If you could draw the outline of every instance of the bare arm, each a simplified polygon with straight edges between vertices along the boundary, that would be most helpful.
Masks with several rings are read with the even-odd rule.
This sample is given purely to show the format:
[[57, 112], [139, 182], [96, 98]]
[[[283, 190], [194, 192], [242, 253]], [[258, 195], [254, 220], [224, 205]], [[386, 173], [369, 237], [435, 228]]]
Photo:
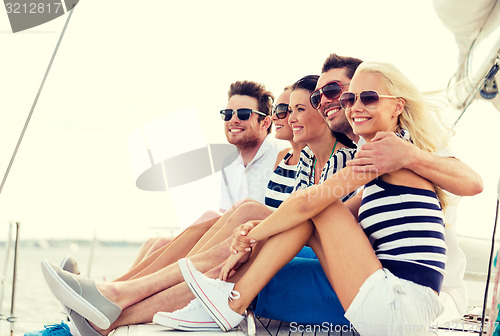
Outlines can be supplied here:
[[471, 168], [459, 160], [453, 157], [440, 157], [424, 151], [418, 148], [407, 141], [398, 137], [392, 132], [378, 132], [371, 142], [363, 145], [356, 155], [355, 159], [347, 162], [347, 165], [352, 167], [354, 171], [365, 171], [376, 172], [380, 175], [393, 172], [404, 168], [409, 169], [426, 179], [446, 190], [454, 194], [461, 196], [471, 196], [480, 193], [483, 189], [483, 185], [482, 178]]
[[292, 148], [286, 148], [278, 153], [276, 162], [273, 170], [275, 170], [278, 166], [279, 164], [290, 150]]
[[[318, 214], [334, 202], [340, 201], [343, 196], [348, 194], [377, 177], [377, 173], [353, 172], [352, 168], [346, 167], [329, 178], [320, 185], [311, 186], [306, 189], [295, 192], [288, 199], [284, 201], [276, 211], [248, 232], [247, 237], [256, 241], [262, 240], [279, 233], [290, 229], [302, 223]], [[359, 205], [350, 204], [350, 208], [357, 209]], [[360, 198], [356, 198], [359, 202]]]

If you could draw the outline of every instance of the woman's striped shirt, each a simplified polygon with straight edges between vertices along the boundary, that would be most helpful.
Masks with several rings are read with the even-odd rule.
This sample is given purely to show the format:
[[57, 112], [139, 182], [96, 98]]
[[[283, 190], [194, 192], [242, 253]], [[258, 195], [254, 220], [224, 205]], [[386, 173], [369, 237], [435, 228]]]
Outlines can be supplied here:
[[370, 241], [376, 254], [382, 265], [398, 277], [429, 287], [438, 292], [440, 291], [444, 273], [446, 258], [446, 245], [444, 239], [444, 228], [443, 215], [439, 201], [435, 193], [428, 190], [390, 184], [378, 178], [365, 185], [361, 206], [359, 210], [359, 222]]
[[[307, 145], [301, 152], [298, 168], [299, 173], [296, 179], [296, 183], [294, 189], [294, 191], [306, 188], [314, 184], [313, 167], [315, 158], [313, 153]], [[348, 160], [352, 160], [355, 157], [356, 149], [344, 147], [336, 151], [327, 162], [323, 169], [319, 181], [319, 185], [338, 171], [345, 167]], [[346, 201], [356, 193], [354, 192], [343, 197], [342, 201]]]
[[280, 204], [291, 194], [293, 190], [295, 185], [295, 181], [297, 173], [297, 165], [287, 165], [286, 162], [291, 155], [291, 151], [285, 155], [285, 156], [274, 171], [269, 181], [265, 195], [265, 204], [273, 210], [277, 209]]

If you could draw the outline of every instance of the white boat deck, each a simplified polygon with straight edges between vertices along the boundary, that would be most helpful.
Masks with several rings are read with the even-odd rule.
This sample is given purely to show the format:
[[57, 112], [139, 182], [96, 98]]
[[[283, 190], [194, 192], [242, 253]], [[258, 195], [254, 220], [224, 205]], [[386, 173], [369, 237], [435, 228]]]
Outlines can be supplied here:
[[[255, 336], [358, 336], [359, 334], [353, 330], [351, 330], [347, 327], [342, 330], [334, 330], [334, 328], [327, 328], [331, 330], [326, 331], [322, 329], [305, 326], [298, 327], [294, 325], [292, 326], [287, 322], [266, 319], [257, 317], [256, 322]], [[193, 335], [200, 336], [220, 336], [224, 332], [188, 332], [175, 330], [155, 324], [142, 324], [140, 325], [134, 325], [119, 327], [113, 334], [113, 336], [181, 336]], [[473, 331], [478, 329], [476, 325], [464, 323], [460, 329], [459, 323], [454, 326], [460, 330], [444, 329], [439, 329], [433, 335], [446, 336], [456, 336], [477, 335], [478, 333]], [[246, 322], [244, 320], [237, 329], [223, 334], [231, 336], [249, 336]]]

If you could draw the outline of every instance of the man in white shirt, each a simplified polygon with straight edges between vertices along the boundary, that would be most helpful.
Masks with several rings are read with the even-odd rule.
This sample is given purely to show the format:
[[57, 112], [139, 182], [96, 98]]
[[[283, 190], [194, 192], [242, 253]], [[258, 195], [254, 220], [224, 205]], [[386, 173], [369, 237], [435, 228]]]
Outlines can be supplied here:
[[[222, 182], [220, 206], [221, 213], [225, 211], [237, 202], [249, 198], [264, 204], [266, 187], [274, 167], [278, 153], [287, 146], [269, 135], [272, 121], [270, 117], [273, 100], [272, 94], [265, 89], [263, 85], [249, 81], [240, 81], [232, 84], [228, 93], [228, 103], [226, 108], [220, 112], [225, 124], [224, 128], [228, 142], [238, 147], [239, 156], [232, 163], [222, 170]], [[248, 114], [248, 110], [253, 111]]]
[[[251, 199], [263, 204], [265, 203], [265, 192], [279, 152], [287, 147], [287, 142], [278, 140], [269, 134], [272, 126], [271, 115], [274, 97], [262, 84], [250, 81], [238, 81], [231, 84], [228, 94], [228, 102], [225, 109], [219, 111], [224, 123], [225, 134], [228, 142], [236, 147], [238, 151], [238, 157], [222, 169], [220, 207], [219, 211], [208, 210], [181, 234], [184, 242], [189, 241], [189, 245], [183, 245], [182, 250], [189, 251], [203, 235], [208, 230], [215, 224], [222, 214], [228, 210], [235, 204], [246, 199]], [[133, 268], [146, 258], [171, 242], [171, 239], [164, 237], [155, 237], [149, 239], [145, 242], [131, 268]], [[212, 195], [211, 191], [200, 190], [209, 199]]]

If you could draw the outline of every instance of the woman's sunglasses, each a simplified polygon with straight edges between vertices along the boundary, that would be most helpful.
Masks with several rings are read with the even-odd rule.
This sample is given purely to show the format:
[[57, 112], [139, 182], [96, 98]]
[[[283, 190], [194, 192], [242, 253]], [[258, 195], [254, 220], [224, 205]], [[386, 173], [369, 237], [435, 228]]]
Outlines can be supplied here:
[[336, 81], [328, 83], [319, 89], [312, 92], [310, 96], [310, 103], [314, 109], [318, 109], [320, 105], [321, 101], [321, 96], [322, 94], [329, 99], [332, 100], [339, 98], [342, 93], [342, 86], [349, 85], [349, 83], [343, 84], [339, 82]]
[[241, 108], [236, 110], [228, 109], [224, 109], [220, 111], [221, 118], [225, 121], [230, 121], [232, 117], [235, 112], [239, 120], [244, 121], [249, 119], [251, 115], [251, 113], [256, 113], [263, 116], [268, 116], [265, 113], [247, 108]]
[[284, 103], [279, 103], [281, 104], [276, 105], [273, 109], [271, 116], [275, 114], [278, 119], [284, 119], [287, 115], [288, 112], [290, 112], [290, 107], [289, 105]]
[[342, 93], [339, 99], [340, 105], [345, 109], [351, 109], [355, 103], [358, 97], [363, 105], [368, 108], [379, 102], [380, 98], [399, 98], [399, 97], [387, 95], [381, 95], [374, 91], [363, 91], [358, 94], [351, 92], [346, 92]]

